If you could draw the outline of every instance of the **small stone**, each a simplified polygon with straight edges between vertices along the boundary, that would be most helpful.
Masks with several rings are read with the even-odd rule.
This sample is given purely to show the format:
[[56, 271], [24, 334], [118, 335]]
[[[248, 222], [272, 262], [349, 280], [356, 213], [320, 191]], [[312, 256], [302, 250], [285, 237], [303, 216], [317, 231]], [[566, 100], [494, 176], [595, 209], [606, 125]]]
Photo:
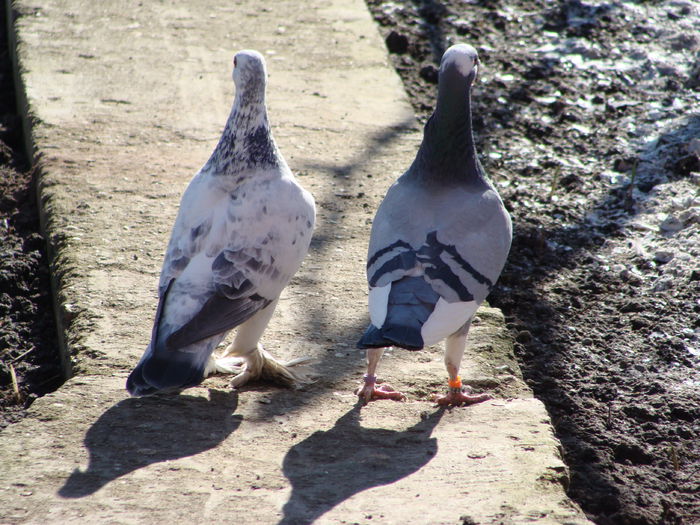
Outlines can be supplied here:
[[613, 169], [618, 172], [624, 173], [632, 170], [638, 163], [638, 158], [633, 156], [627, 156], [625, 157], [620, 157], [616, 158], [613, 164]]
[[455, 20], [452, 24], [454, 28], [458, 35], [463, 36], [469, 34], [472, 29], [473, 25], [469, 21], [462, 19], [458, 19], [460, 20]]
[[698, 157], [700, 157], [700, 138], [694, 138], [688, 143], [687, 148], [688, 155], [689, 154], [694, 155]]
[[674, 162], [670, 162], [670, 167], [679, 175], [683, 176], [687, 176], [691, 173], [700, 171], [700, 157], [694, 154], [681, 157]]
[[671, 200], [672, 210], [682, 210], [693, 207], [696, 203], [700, 205], [700, 200], [691, 195], [686, 195]]
[[691, 34], [681, 33], [670, 39], [671, 48], [677, 51], [686, 50], [693, 50], [697, 48], [699, 44], [698, 36]]
[[653, 291], [660, 292], [668, 290], [674, 287], [674, 278], [666, 276], [659, 279], [653, 287]]
[[636, 299], [632, 299], [623, 304], [620, 308], [620, 312], [624, 313], [633, 312], [639, 312], [644, 310], [644, 304]]
[[640, 276], [633, 272], [628, 269], [625, 269], [620, 272], [620, 278], [624, 281], [634, 285], [637, 284], [641, 284], [643, 280]]
[[[643, 317], [639, 316], [634, 316], [630, 321], [631, 326], [634, 330], [638, 330], [642, 328], [648, 327], [648, 323]], [[636, 365], [635, 368], [638, 366], [640, 365]]]
[[77, 315], [79, 311], [78, 307], [71, 303], [64, 303], [62, 306], [62, 314], [63, 322], [67, 324], [71, 322]]
[[687, 81], [686, 82], [686, 87], [696, 90], [700, 90], [700, 57], [698, 57], [695, 63], [692, 67]]
[[526, 344], [532, 341], [532, 335], [528, 330], [524, 330], [519, 332], [516, 336], [516, 341], [517, 341], [523, 344]]
[[654, 256], [654, 261], [660, 264], [665, 264], [672, 260], [675, 256], [674, 252], [666, 250], [657, 250]]
[[667, 232], [676, 232], [681, 230], [684, 226], [683, 222], [678, 218], [671, 214], [668, 214], [666, 218], [661, 222], [660, 227], [661, 230]]
[[659, 74], [666, 77], [670, 76], [675, 77], [679, 76], [679, 69], [672, 64], [662, 62], [658, 64], [657, 63], [656, 67]]

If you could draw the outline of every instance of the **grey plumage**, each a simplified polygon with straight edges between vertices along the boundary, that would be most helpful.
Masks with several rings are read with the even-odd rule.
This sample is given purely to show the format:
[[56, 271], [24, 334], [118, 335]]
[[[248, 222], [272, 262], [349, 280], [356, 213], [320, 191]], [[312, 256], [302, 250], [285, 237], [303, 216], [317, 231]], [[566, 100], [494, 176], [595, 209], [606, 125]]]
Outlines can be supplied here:
[[[180, 389], [195, 385], [211, 372], [242, 372], [234, 381], [236, 385], [263, 374], [286, 383], [305, 380], [305, 376], [277, 362], [259, 346], [258, 342], [271, 316], [280, 294], [298, 268], [308, 249], [315, 219], [314, 199], [297, 183], [272, 138], [265, 105], [266, 72], [263, 57], [255, 51], [241, 51], [234, 59], [235, 100], [221, 138], [208, 161], [194, 177], [183, 195], [164, 260], [159, 287], [159, 301], [151, 341], [141, 360], [127, 381], [127, 388], [133, 396]], [[230, 330], [237, 327], [238, 332], [233, 344], [227, 350], [227, 355], [243, 358], [238, 360], [213, 359], [212, 352]]]
[[447, 50], [441, 62], [437, 106], [425, 127], [423, 140], [413, 164], [389, 189], [377, 212], [372, 228], [368, 252], [367, 275], [370, 290], [369, 305], [371, 324], [357, 345], [361, 348], [380, 348], [393, 345], [415, 350], [451, 337], [466, 336], [472, 316], [491, 290], [504, 265], [510, 246], [512, 232], [510, 218], [496, 190], [486, 176], [477, 156], [472, 133], [470, 89], [477, 75], [478, 59], [476, 52], [471, 46], [460, 44]]

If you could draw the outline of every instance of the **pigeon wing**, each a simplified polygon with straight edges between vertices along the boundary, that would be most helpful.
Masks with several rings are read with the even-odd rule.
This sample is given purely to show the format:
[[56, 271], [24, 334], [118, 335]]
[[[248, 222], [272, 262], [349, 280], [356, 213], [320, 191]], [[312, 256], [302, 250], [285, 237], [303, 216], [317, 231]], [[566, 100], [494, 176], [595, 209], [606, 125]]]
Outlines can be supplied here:
[[[454, 189], [434, 195], [426, 195], [414, 186], [400, 180], [389, 191], [374, 220], [367, 267], [370, 318], [373, 325], [364, 338], [368, 346], [384, 346], [395, 343], [408, 348], [420, 348], [425, 344], [432, 344], [458, 330], [474, 313], [491, 289], [504, 264], [510, 244], [511, 230], [509, 217], [496, 193], [486, 184], [479, 191]], [[380, 331], [383, 338], [376, 338]]]
[[373, 226], [368, 254], [367, 275], [370, 288], [380, 287], [407, 276], [423, 275], [439, 295], [449, 302], [476, 299], [479, 303], [486, 297], [502, 269], [510, 246], [511, 234], [510, 218], [496, 192], [487, 184], [475, 190], [454, 188], [434, 195], [426, 194], [414, 185], [404, 183], [400, 180], [390, 190], [378, 211]]
[[[161, 323], [165, 329], [159, 338], [164, 337], [167, 350], [176, 350], [213, 336], [225, 333], [244, 322], [277, 298], [298, 268], [308, 249], [314, 221], [313, 201], [301, 188], [286, 178], [267, 180], [259, 176], [256, 181], [235, 190], [217, 206], [209, 207], [209, 214], [194, 221], [182, 221], [181, 234], [171, 242], [164, 266], [163, 275], [176, 281], [169, 289], [161, 280], [161, 289], [169, 291], [160, 298], [166, 302]], [[266, 213], [274, 207], [274, 213]], [[239, 198], [244, 193], [247, 198]]]
[[[211, 269], [213, 289], [199, 309], [186, 323], [167, 337], [166, 346], [169, 350], [177, 350], [202, 340], [228, 331], [243, 323], [260, 310], [270, 304], [275, 297], [269, 298], [258, 294], [259, 288], [253, 283], [261, 281], [263, 274], [279, 277], [279, 273], [273, 265], [263, 263], [265, 259], [270, 260], [270, 256], [259, 249], [258, 258], [252, 257], [245, 251], [223, 250], [212, 262]], [[282, 289], [285, 283], [280, 283]]]

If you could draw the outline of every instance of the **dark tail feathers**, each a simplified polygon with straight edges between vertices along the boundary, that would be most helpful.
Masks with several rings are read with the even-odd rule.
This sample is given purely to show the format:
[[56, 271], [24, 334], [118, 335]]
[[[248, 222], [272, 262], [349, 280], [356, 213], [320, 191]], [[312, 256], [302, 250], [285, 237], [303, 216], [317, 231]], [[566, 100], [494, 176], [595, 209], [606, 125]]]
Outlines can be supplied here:
[[127, 380], [126, 387], [132, 396], [145, 396], [160, 393], [176, 392], [201, 383], [204, 377], [204, 365], [191, 358], [195, 356], [178, 352], [171, 352], [171, 356], [167, 359], [157, 357], [152, 354], [144, 358], [131, 373]]
[[420, 333], [420, 328], [416, 329], [393, 326], [384, 327], [380, 329], [370, 324], [356, 346], [361, 349], [374, 348], [379, 348], [392, 346], [396, 346], [410, 350], [420, 350], [424, 346], [422, 337]]
[[397, 346], [411, 350], [418, 350], [424, 348], [424, 343], [421, 332], [423, 325], [432, 313], [440, 297], [423, 277], [405, 277], [392, 283], [387, 305], [387, 313], [384, 323], [380, 328], [370, 325], [363, 336], [357, 344], [358, 348], [371, 348]]

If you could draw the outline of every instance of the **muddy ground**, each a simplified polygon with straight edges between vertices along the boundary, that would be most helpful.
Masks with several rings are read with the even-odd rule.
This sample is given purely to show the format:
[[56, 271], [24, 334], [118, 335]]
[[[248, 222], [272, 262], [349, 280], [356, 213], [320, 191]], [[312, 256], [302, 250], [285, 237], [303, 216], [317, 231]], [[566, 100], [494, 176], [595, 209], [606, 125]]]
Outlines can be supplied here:
[[[571, 471], [570, 494], [597, 524], [692, 524], [700, 521], [700, 324], [699, 212], [700, 134], [700, 40], [695, 29], [700, 23], [698, 8], [689, 2], [606, 3], [474, 0], [466, 2], [368, 2], [420, 118], [427, 118], [434, 103], [436, 64], [449, 43], [468, 40], [479, 50], [482, 64], [474, 95], [475, 124], [482, 159], [513, 215], [516, 233], [510, 261], [490, 301], [504, 310], [517, 341], [518, 357], [529, 384], [551, 413]], [[2, 426], [15, 421], [29, 402], [59, 384], [47, 271], [38, 230], [31, 175], [18, 152], [19, 143], [7, 52], [0, 52], [3, 159], [0, 216], [3, 237], [0, 264], [0, 329]], [[13, 391], [10, 364], [16, 373], [21, 399]]]
[[700, 235], [700, 139], [700, 15], [697, 4], [686, 2], [614, 2], [487, 0], [428, 2], [368, 2], [418, 114], [425, 120], [433, 106], [437, 60], [447, 46], [464, 40], [476, 46], [482, 61], [480, 79], [473, 91], [475, 126], [484, 165], [497, 184], [515, 222], [514, 242], [509, 262], [491, 302], [503, 309], [516, 339], [518, 356], [526, 379], [551, 414], [572, 472], [570, 494], [598, 524], [700, 523]]
[[36, 397], [55, 390], [63, 381], [59, 362], [44, 241], [40, 233], [36, 199], [32, 175], [22, 150], [21, 123], [16, 111], [11, 61], [8, 52], [4, 1], [0, 7], [0, 429], [22, 417], [26, 409]]

